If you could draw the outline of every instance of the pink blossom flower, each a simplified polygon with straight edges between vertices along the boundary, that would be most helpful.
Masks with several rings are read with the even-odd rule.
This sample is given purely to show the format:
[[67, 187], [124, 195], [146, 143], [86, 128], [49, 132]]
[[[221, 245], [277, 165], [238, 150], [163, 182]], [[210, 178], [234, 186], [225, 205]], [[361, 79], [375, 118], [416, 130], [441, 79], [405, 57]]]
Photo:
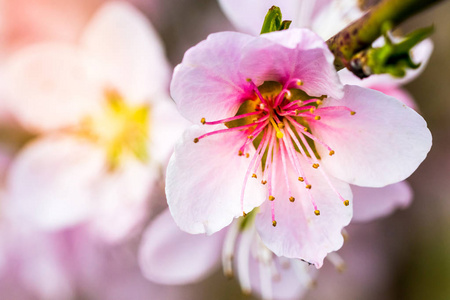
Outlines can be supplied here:
[[112, 2], [103, 6], [87, 25], [77, 45], [56, 42], [31, 45], [15, 53], [8, 62], [5, 72], [9, 108], [24, 127], [38, 136], [21, 151], [11, 166], [7, 184], [7, 209], [10, 214], [46, 229], [59, 229], [86, 222], [105, 239], [116, 240], [125, 236], [144, 218], [154, 181], [160, 176], [160, 167], [167, 162], [176, 137], [183, 126], [178, 120], [174, 106], [167, 93], [169, 69], [160, 40], [144, 16], [126, 2]]
[[332, 65], [333, 57], [323, 40], [308, 30], [295, 29], [254, 37], [237, 33], [218, 33], [188, 50], [181, 64], [176, 68], [171, 85], [171, 93], [181, 113], [196, 125], [187, 130], [177, 145], [168, 166], [166, 191], [169, 207], [176, 222], [181, 229], [191, 233], [213, 233], [230, 224], [232, 220], [259, 206], [261, 211], [256, 218], [256, 228], [264, 244], [277, 255], [303, 259], [320, 267], [326, 254], [341, 248], [342, 242], [341, 229], [349, 223], [352, 213], [352, 195], [349, 183], [364, 186], [379, 187], [403, 180], [411, 174], [425, 157], [431, 146], [431, 136], [424, 120], [416, 113], [393, 98], [372, 90], [350, 85], [342, 87]]
[[[363, 8], [359, 2], [355, 0], [309, 1], [280, 0], [273, 4], [281, 8], [284, 19], [293, 20], [291, 27], [309, 27], [324, 38], [328, 38], [364, 14]], [[395, 98], [412, 108], [416, 110], [416, 105], [410, 94], [400, 86], [412, 81], [420, 75], [427, 64], [433, 49], [433, 44], [429, 38], [412, 49], [412, 57], [415, 63], [421, 66], [415, 70], [409, 69], [403, 78], [393, 78], [390, 74], [374, 75], [361, 80], [345, 68], [338, 73], [342, 83], [360, 86], [377, 90]], [[412, 194], [405, 181], [382, 188], [366, 188], [352, 185], [352, 190], [358, 192], [358, 201], [355, 205], [357, 210], [361, 207], [370, 207], [363, 202], [367, 200], [375, 205], [364, 212], [358, 220], [367, 221], [390, 214], [398, 207], [404, 208], [412, 201]], [[265, 15], [271, 4], [263, 1], [246, 1], [218, 0], [224, 12], [237, 29], [253, 34], [258, 35]], [[394, 191], [395, 196], [387, 198], [375, 198], [374, 196], [386, 195]], [[379, 38], [373, 45], [377, 47], [383, 45], [383, 39]], [[248, 9], [246, 5], [251, 5], [253, 9]], [[395, 37], [390, 37], [394, 40], [399, 40]]]

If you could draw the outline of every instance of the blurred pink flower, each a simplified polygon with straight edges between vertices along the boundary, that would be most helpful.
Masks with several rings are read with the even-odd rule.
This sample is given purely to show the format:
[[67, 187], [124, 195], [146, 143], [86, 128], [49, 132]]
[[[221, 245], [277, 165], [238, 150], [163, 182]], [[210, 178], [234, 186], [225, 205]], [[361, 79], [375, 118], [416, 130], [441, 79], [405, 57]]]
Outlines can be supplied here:
[[87, 25], [77, 44], [66, 44], [57, 42], [37, 44], [21, 49], [10, 58], [5, 70], [8, 106], [22, 125], [29, 130], [38, 134], [38, 138], [27, 144], [11, 165], [7, 185], [7, 211], [14, 216], [45, 229], [58, 229], [87, 222], [92, 229], [106, 239], [117, 240], [129, 233], [146, 215], [149, 196], [155, 181], [160, 176], [161, 168], [167, 161], [176, 138], [184, 126], [167, 94], [169, 70], [162, 45], [154, 30], [143, 15], [126, 2], [112, 2], [104, 5]]
[[[213, 233], [228, 225], [236, 218], [262, 204], [261, 211], [256, 218], [256, 227], [265, 245], [277, 255], [303, 259], [320, 267], [326, 254], [342, 247], [341, 229], [351, 221], [352, 208], [343, 206], [352, 204], [349, 183], [365, 186], [379, 187], [402, 180], [410, 175], [425, 157], [431, 147], [431, 136], [424, 120], [416, 113], [393, 98], [372, 90], [350, 85], [342, 87], [332, 66], [333, 57], [324, 42], [309, 30], [293, 29], [254, 37], [237, 33], [218, 33], [188, 50], [182, 62], [176, 69], [171, 85], [172, 95], [181, 113], [192, 122], [201, 122], [205, 127], [195, 125], [188, 129], [176, 147], [168, 167], [166, 191], [169, 207], [176, 222], [181, 229], [191, 233]], [[313, 97], [304, 99], [303, 92]], [[250, 177], [262, 179], [262, 184]]]
[[145, 277], [154, 282], [170, 285], [190, 284], [202, 280], [215, 271], [221, 260], [224, 273], [229, 277], [236, 275], [243, 293], [259, 295], [265, 299], [292, 299], [300, 297], [312, 284], [316, 269], [299, 260], [277, 257], [270, 250], [266, 248], [257, 234], [253, 217], [249, 220], [242, 218], [236, 220], [227, 228], [211, 236], [197, 235], [192, 235], [182, 231], [178, 228], [170, 214], [169, 210], [165, 210], [150, 223], [143, 236], [139, 252], [139, 263]]

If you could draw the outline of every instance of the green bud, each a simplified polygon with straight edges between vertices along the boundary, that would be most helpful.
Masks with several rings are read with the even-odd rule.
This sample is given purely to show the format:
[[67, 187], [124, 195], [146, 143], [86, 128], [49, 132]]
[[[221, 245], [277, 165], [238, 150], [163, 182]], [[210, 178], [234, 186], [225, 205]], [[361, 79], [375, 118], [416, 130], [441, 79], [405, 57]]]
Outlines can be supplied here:
[[421, 65], [414, 63], [411, 57], [411, 49], [432, 34], [434, 30], [434, 26], [419, 29], [407, 35], [398, 43], [393, 42], [389, 35], [390, 23], [383, 24], [383, 34], [385, 41], [385, 45], [377, 48], [370, 48], [360, 52], [353, 57], [350, 62], [350, 65], [354, 73], [361, 78], [367, 77], [374, 74], [382, 74], [386, 73], [396, 77], [403, 77], [406, 73], [407, 69], [416, 69]]
[[260, 34], [268, 33], [270, 32], [283, 30], [288, 29], [291, 23], [292, 22], [287, 20], [283, 21], [282, 16], [280, 8], [276, 6], [272, 6], [269, 10], [265, 17], [263, 25]]

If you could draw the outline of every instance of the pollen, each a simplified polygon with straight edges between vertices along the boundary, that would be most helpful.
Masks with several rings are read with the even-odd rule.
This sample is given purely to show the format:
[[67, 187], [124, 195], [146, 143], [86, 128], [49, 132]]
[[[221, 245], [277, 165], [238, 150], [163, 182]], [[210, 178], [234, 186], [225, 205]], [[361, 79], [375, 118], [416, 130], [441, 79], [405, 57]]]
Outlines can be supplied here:
[[275, 197], [271, 195], [270, 194], [269, 199], [270, 201], [274, 201], [275, 199]]
[[315, 163], [311, 166], [316, 169], [319, 167], [319, 164]]
[[319, 216], [320, 215], [320, 211], [316, 209], [314, 212], [316, 216]]
[[252, 178], [257, 178], [257, 175], [256, 174], [252, 174]]
[[295, 200], [295, 198], [291, 196], [290, 199], [289, 197], [290, 202], [294, 202]]
[[[243, 156], [244, 154], [240, 149], [238, 153], [239, 156]], [[195, 140], [194, 141], [195, 143]]]
[[316, 120], [320, 120], [322, 118], [319, 116], [315, 116], [314, 119]]
[[247, 158], [249, 158], [250, 154], [248, 153], [246, 153], [245, 156]]
[[206, 121], [205, 118], [202, 118], [201, 121], [202, 124], [205, 124]]
[[323, 102], [321, 100], [317, 100], [316, 103], [317, 105], [321, 105]]
[[345, 206], [349, 206], [349, 200], [345, 200], [344, 203]]
[[350, 113], [351, 115], [355, 115], [357, 113], [355, 111], [351, 111]]
[[301, 182], [305, 181], [304, 180], [304, 178], [302, 177], [298, 177], [298, 180]]
[[198, 138], [194, 138], [193, 142], [194, 140], [194, 143], [198, 143], [199, 141], [199, 139]]
[[266, 180], [261, 180], [261, 184], [265, 185], [267, 182]]
[[277, 223], [276, 219], [275, 221], [274, 219], [272, 222], [273, 227], [276, 227]]
[[305, 186], [306, 189], [310, 189], [313, 187], [309, 184]]
[[335, 154], [335, 151], [334, 150], [330, 150], [329, 155], [331, 156]]

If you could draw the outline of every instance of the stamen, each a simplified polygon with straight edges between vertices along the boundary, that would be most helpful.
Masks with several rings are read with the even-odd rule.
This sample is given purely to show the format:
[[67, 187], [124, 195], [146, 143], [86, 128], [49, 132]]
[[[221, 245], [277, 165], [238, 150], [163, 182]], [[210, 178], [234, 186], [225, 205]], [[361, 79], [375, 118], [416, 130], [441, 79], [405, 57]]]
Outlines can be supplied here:
[[330, 252], [326, 257], [333, 265], [339, 272], [344, 272], [346, 268], [346, 265], [343, 259], [335, 252]]
[[319, 167], [319, 164], [317, 163], [315, 163], [311, 166], [316, 169]]
[[270, 121], [273, 126], [274, 130], [275, 128], [277, 138], [281, 139], [281, 137], [282, 139], [284, 135], [280, 130], [275, 122], [271, 117], [270, 120]]
[[[291, 197], [289, 198], [291, 202], [294, 202], [290, 199], [293, 199], [295, 200], [292, 194], [289, 182], [288, 175], [287, 167], [286, 163], [285, 150], [287, 153], [287, 149], [285, 144], [280, 142], [280, 150], [282, 161], [284, 173], [284, 177], [286, 184], [289, 196]], [[283, 141], [285, 140], [283, 137]], [[281, 124], [283, 124], [282, 122]]]
[[252, 178], [257, 178], [257, 175], [256, 174], [252, 174]]
[[272, 222], [273, 227], [276, 227], [277, 226], [277, 222], [278, 221], [274, 220]]
[[295, 200], [295, 198], [291, 196], [290, 199], [289, 197], [290, 202], [294, 202]]
[[320, 214], [320, 212], [317, 208], [314, 212], [316, 216], [319, 216]]
[[253, 237], [255, 236], [255, 227], [251, 225], [251, 227], [243, 231], [242, 230], [241, 238], [237, 252], [237, 265], [238, 279], [243, 293], [250, 296], [252, 289], [251, 290], [250, 272], [250, 263], [249, 259], [251, 246], [253, 241]]
[[195, 139], [194, 140], [195, 144], [196, 142], [197, 144], [198, 140], [205, 138], [205, 137], [223, 133], [233, 131], [239, 130], [255, 126], [255, 124], [251, 123], [249, 124], [248, 124], [236, 127], [227, 128], [210, 132], [207, 133], [202, 135]]
[[252, 112], [224, 119], [210, 122], [206, 122], [205, 118], [202, 118], [201, 121], [202, 124], [211, 125], [221, 124], [232, 121], [242, 119], [249, 116], [257, 115], [262, 113], [262, 111], [255, 111], [253, 112]]
[[[253, 165], [256, 165], [254, 170], [253, 172], [256, 176], [256, 169], [257, 169], [259, 165], [261, 160], [257, 158], [259, 158], [261, 154], [261, 151], [264, 145], [267, 145], [266, 140], [267, 140], [267, 136], [268, 135], [264, 134], [261, 142], [257, 149], [255, 154], [250, 162], [248, 169], [244, 178], [244, 182], [241, 191], [241, 210], [244, 211], [244, 198], [246, 185]], [[243, 152], [239, 150], [240, 154]], [[254, 163], [257, 162], [256, 164]]]
[[233, 278], [233, 255], [237, 238], [238, 237], [239, 229], [239, 224], [240, 223], [236, 222], [232, 224], [231, 225], [225, 237], [224, 244], [222, 250], [222, 262], [224, 275], [229, 278]]
[[270, 195], [269, 198], [270, 201], [274, 201], [275, 199], [276, 198], [272, 195]]

